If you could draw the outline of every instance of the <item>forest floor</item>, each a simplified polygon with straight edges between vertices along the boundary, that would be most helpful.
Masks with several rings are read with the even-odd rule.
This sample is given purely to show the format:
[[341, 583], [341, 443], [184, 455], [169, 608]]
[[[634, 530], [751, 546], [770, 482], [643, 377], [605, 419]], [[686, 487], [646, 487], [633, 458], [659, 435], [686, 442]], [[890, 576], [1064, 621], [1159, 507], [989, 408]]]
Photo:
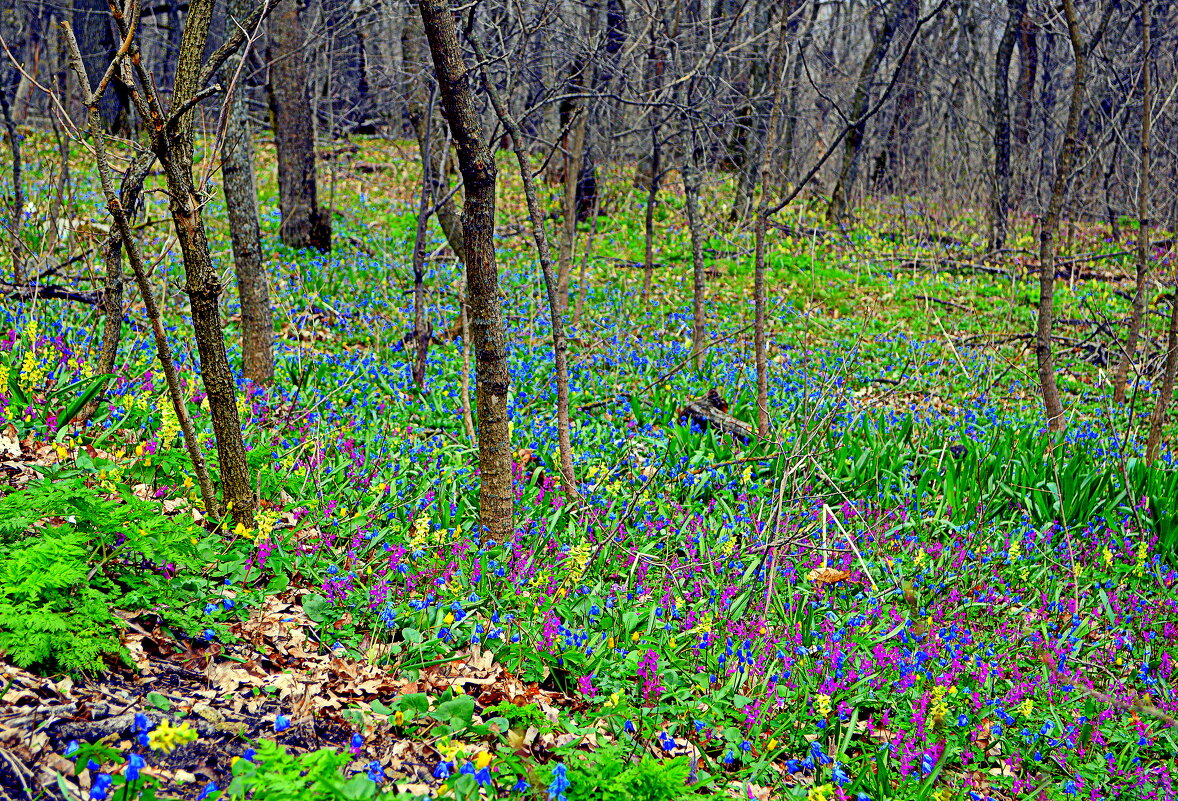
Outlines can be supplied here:
[[[0, 721], [0, 798], [367, 798], [383, 795], [654, 800], [709, 793], [750, 799], [1176, 798], [1178, 779], [1174, 649], [1178, 644], [1178, 466], [1170, 449], [1151, 467], [1141, 457], [1168, 305], [1156, 303], [1131, 403], [1114, 407], [1107, 381], [1132, 289], [1132, 225], [1114, 242], [1104, 224], [1066, 224], [1057, 300], [1059, 373], [1070, 425], [1053, 445], [1044, 430], [1030, 339], [1038, 291], [1030, 221], [1021, 221], [1003, 258], [983, 260], [985, 224], [969, 213], [898, 198], [873, 204], [842, 230], [823, 226], [817, 201], [798, 201], [770, 234], [770, 441], [743, 444], [680, 419], [677, 409], [714, 389], [737, 418], [754, 421], [750, 234], [726, 221], [731, 185], [723, 175], [708, 186], [708, 353], [702, 371], [690, 367], [690, 247], [674, 177], [657, 208], [655, 289], [642, 300], [643, 196], [624, 169], [602, 170], [602, 213], [593, 236], [581, 317], [572, 324], [571, 385], [578, 496], [555, 481], [555, 398], [547, 321], [517, 177], [506, 157], [501, 166], [499, 257], [508, 331], [517, 491], [515, 537], [504, 543], [480, 543], [474, 531], [477, 451], [464, 432], [458, 400], [462, 340], [443, 336], [430, 348], [426, 392], [415, 390], [402, 340], [411, 325], [410, 259], [419, 175], [414, 147], [362, 140], [324, 153], [323, 196], [334, 210], [336, 250], [328, 257], [278, 247], [273, 185], [261, 186], [267, 259], [278, 324], [276, 384], [242, 387], [242, 420], [263, 508], [257, 530], [228, 530], [203, 517], [187, 457], [159, 414], [163, 388], [141, 301], [131, 300], [117, 373], [103, 405], [84, 427], [68, 421], [70, 404], [89, 383], [102, 323], [91, 306], [46, 300], [0, 308]], [[183, 275], [165, 223], [141, 227], [202, 442], [211, 447], [181, 289]], [[89, 290], [102, 272], [93, 250], [98, 196], [81, 151], [71, 169], [76, 207], [62, 247], [82, 256], [50, 280]], [[26, 238], [35, 251], [55, 181], [50, 143], [31, 139]], [[456, 320], [458, 264], [440, 247], [428, 268], [429, 316], [440, 333]], [[206, 207], [218, 262], [232, 288], [223, 203], [214, 191]], [[224, 300], [231, 359], [239, 359], [236, 297]], [[145, 221], [166, 219], [162, 193], [148, 193]], [[1174, 259], [1163, 244], [1153, 254], [1167, 275]]]

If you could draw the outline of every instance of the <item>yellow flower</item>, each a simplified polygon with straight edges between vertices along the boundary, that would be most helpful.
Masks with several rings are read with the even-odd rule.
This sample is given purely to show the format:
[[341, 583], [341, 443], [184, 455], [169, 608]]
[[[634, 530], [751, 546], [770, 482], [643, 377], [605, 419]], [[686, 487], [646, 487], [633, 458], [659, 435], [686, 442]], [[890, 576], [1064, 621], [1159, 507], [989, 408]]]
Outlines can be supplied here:
[[818, 694], [816, 698], [816, 702], [815, 704], [817, 712], [820, 716], [825, 717], [829, 715], [832, 709], [830, 696], [826, 694]]
[[640, 640], [640, 634], [637, 630], [632, 635], [631, 640], [636, 643]]
[[493, 756], [486, 751], [482, 751], [474, 758], [474, 764], [477, 771], [487, 767], [493, 761]]
[[767, 750], [772, 751], [777, 747], [778, 743], [777, 738], [771, 738], [767, 745]]
[[448, 737], [444, 737], [438, 742], [437, 749], [446, 762], [454, 762], [457, 755], [462, 752], [464, 747], [461, 743], [452, 742]]
[[197, 733], [189, 727], [188, 723], [183, 723], [178, 726], [174, 726], [168, 721], [164, 719], [149, 735], [149, 745], [151, 749], [170, 753], [181, 745], [194, 741], [197, 737]]
[[823, 785], [811, 788], [808, 792], [807, 797], [807, 801], [827, 801], [830, 795], [833, 791], [833, 785], [828, 783]]
[[1034, 704], [1032, 698], [1027, 698], [1019, 705], [1019, 710], [1023, 716], [1030, 717], [1033, 711]]
[[1111, 550], [1105, 545], [1102, 552], [1102, 559], [1104, 562], [1106, 567], [1111, 567], [1114, 560], [1114, 556]]
[[402, 726], [404, 722], [404, 712], [399, 710], [394, 713], [393, 722], [395, 726]]

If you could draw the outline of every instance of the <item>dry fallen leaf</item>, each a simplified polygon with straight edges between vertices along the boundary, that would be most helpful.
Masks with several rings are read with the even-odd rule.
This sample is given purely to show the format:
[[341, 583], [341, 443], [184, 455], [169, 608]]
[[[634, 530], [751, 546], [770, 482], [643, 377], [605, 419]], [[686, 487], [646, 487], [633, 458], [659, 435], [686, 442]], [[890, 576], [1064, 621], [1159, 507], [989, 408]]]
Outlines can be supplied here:
[[848, 571], [844, 571], [829, 567], [823, 567], [810, 570], [807, 574], [807, 581], [815, 581], [824, 584], [834, 584], [849, 578], [850, 574]]

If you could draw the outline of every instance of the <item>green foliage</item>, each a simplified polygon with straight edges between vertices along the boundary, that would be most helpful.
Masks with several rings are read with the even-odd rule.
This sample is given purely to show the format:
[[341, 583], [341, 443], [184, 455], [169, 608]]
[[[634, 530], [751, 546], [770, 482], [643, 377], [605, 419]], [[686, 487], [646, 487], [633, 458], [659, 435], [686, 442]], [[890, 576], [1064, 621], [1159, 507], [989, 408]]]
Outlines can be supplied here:
[[236, 760], [233, 766], [234, 779], [220, 797], [235, 799], [253, 799], [257, 801], [364, 801], [378, 795], [381, 787], [363, 774], [347, 777], [343, 771], [351, 760], [349, 756], [328, 747], [296, 756], [287, 753], [286, 748], [271, 741], [263, 741], [257, 747], [256, 761]]
[[[165, 604], [177, 587], [163, 572], [166, 564], [173, 570], [196, 565], [196, 550], [190, 534], [156, 504], [136, 498], [125, 489], [121, 499], [107, 497], [97, 489], [86, 485], [80, 475], [62, 479], [34, 481], [22, 491], [0, 499], [0, 649], [19, 665], [76, 672], [101, 670], [103, 655], [118, 653], [117, 619], [111, 612], [112, 607], [132, 609]], [[191, 595], [174, 606], [181, 610], [191, 603]]]
[[[631, 762], [630, 752], [617, 744], [600, 749], [590, 754], [575, 751], [565, 763], [570, 786], [566, 792], [569, 801], [670, 801], [693, 794], [693, 788], [687, 784], [690, 768], [687, 757], [680, 757], [665, 761], [646, 756]], [[546, 781], [551, 782], [551, 768]]]

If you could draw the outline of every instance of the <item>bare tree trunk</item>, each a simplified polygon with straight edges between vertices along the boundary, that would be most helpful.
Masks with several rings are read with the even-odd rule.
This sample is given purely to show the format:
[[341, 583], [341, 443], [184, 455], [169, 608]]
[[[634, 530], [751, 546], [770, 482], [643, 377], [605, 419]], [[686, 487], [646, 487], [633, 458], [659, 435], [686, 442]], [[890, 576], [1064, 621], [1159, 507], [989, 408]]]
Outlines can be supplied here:
[[5, 90], [0, 86], [0, 110], [8, 136], [12, 161], [13, 194], [11, 203], [9, 229], [13, 281], [16, 286], [23, 286], [27, 281], [24, 265], [23, 244], [21, 238], [21, 227], [24, 211], [23, 184], [21, 154], [21, 136], [14, 121]]
[[593, 204], [591, 210], [591, 223], [584, 250], [581, 255], [581, 260], [578, 281], [578, 293], [572, 323], [574, 329], [580, 325], [585, 299], [589, 290], [588, 279], [588, 268], [593, 248], [594, 240], [598, 226], [598, 218], [600, 210], [600, 195], [595, 193], [593, 197]]
[[1073, 0], [1063, 0], [1066, 19], [1075, 62], [1075, 74], [1064, 138], [1057, 159], [1052, 191], [1039, 235], [1039, 259], [1040, 281], [1035, 343], [1038, 376], [1049, 430], [1056, 432], [1061, 431], [1067, 426], [1056, 379], [1052, 343], [1056, 237], [1058, 233], [1063, 202], [1069, 186], [1076, 151], [1078, 147], [1078, 128], [1087, 81], [1087, 59]]
[[[510, 112], [503, 98], [484, 70], [483, 81], [495, 112], [510, 137], [521, 175], [530, 222], [547, 293], [551, 324], [557, 398], [557, 427], [561, 478], [569, 494], [577, 495], [570, 434], [569, 391], [567, 354], [568, 346], [564, 328], [563, 315], [568, 303], [568, 279], [571, 267], [564, 267], [564, 296], [561, 295], [560, 274], [554, 267], [544, 223], [544, 213], [539, 201], [534, 176], [527, 155], [519, 125]], [[566, 167], [564, 208], [566, 240], [570, 224], [575, 237], [576, 215], [576, 183], [580, 173], [579, 152], [583, 149], [584, 115], [577, 124], [580, 132], [574, 135], [573, 154]], [[486, 63], [488, 59], [479, 43], [473, 43], [480, 62]], [[561, 257], [565, 258], [563, 243]]]
[[1144, 0], [1142, 8], [1143, 50], [1141, 140], [1137, 193], [1137, 207], [1138, 221], [1136, 286], [1125, 346], [1115, 372], [1114, 383], [1114, 400], [1118, 403], [1124, 403], [1128, 376], [1138, 346], [1147, 305], [1151, 222], [1149, 209], [1152, 96], [1151, 87], [1151, 0]]
[[[240, 303], [243, 370], [244, 377], [258, 384], [268, 384], [274, 377], [273, 338], [273, 321], [261, 242], [251, 135], [245, 100], [244, 78], [239, 74], [244, 55], [235, 55], [227, 60], [221, 74], [222, 85], [233, 89], [226, 101], [228, 105], [221, 159], [223, 186]], [[251, 9], [250, 0], [230, 0], [228, 12], [232, 21], [230, 26], [243, 24]]]
[[419, 140], [421, 149], [422, 179], [419, 207], [412, 253], [414, 316], [413, 340], [415, 347], [415, 358], [413, 370], [413, 381], [419, 392], [424, 390], [427, 357], [432, 332], [427, 324], [425, 316], [425, 251], [430, 209], [431, 188], [433, 184], [432, 142], [433, 92], [426, 110], [424, 127]]
[[[432, 108], [427, 119], [426, 104], [426, 91], [429, 81], [427, 76], [417, 71], [422, 60], [421, 45], [424, 36], [419, 19], [410, 14], [402, 31], [402, 48], [407, 67], [404, 93], [408, 117], [421, 153], [425, 150], [425, 137], [427, 128], [433, 124]], [[447, 172], [447, 161], [450, 156], [448, 147], [437, 149], [430, 166], [431, 181], [430, 190], [437, 219], [450, 248], [457, 256], [464, 252], [462, 224], [457, 205], [448, 185]]]
[[754, 332], [754, 347], [757, 393], [757, 433], [759, 438], [767, 438], [770, 433], [768, 402], [768, 364], [766, 344], [765, 283], [764, 279], [766, 239], [771, 199], [769, 178], [776, 148], [776, 133], [781, 104], [783, 61], [787, 30], [785, 15], [783, 10], [776, 52], [772, 56], [769, 78], [772, 88], [772, 97], [760, 167], [761, 179], [761, 194], [757, 209], [754, 230], [754, 301], [755, 309]]
[[1027, 0], [1007, 0], [1008, 16], [996, 54], [995, 65], [995, 89], [993, 101], [994, 131], [994, 182], [991, 204], [991, 226], [990, 251], [997, 251], [1005, 246], [1010, 200], [1010, 151], [1011, 143], [1008, 80], [1008, 76], [1018, 27], [1025, 13]]
[[280, 237], [284, 244], [295, 249], [313, 248], [322, 252], [330, 251], [331, 225], [329, 212], [319, 208], [315, 160], [314, 120], [309, 99], [307, 74], [303, 50], [306, 38], [296, 0], [284, 0], [271, 25], [269, 50], [270, 72], [269, 88], [275, 131], [281, 216]]
[[507, 409], [509, 382], [494, 243], [496, 166], [492, 154], [483, 141], [468, 70], [458, 40], [454, 16], [446, 0], [417, 0], [432, 55], [441, 95], [443, 110], [455, 142], [465, 189], [463, 220], [465, 258], [475, 352], [480, 484], [479, 489], [480, 523], [485, 538], [501, 543], [514, 531], [511, 450]]
[[458, 283], [458, 290], [460, 313], [460, 322], [462, 341], [462, 373], [460, 379], [460, 399], [464, 428], [468, 438], [472, 443], [476, 443], [476, 433], [471, 412], [470, 384], [469, 379], [471, 367], [470, 351], [472, 342], [468, 304], [465, 288], [466, 278], [464, 273]]
[[574, 112], [579, 118], [574, 122], [565, 156], [563, 208], [563, 221], [556, 275], [556, 291], [560, 314], [564, 312], [568, 306], [570, 281], [576, 241], [578, 214], [578, 188], [584, 162], [586, 123], [586, 113], [578, 106]]
[[1161, 386], [1150, 421], [1150, 428], [1147, 440], [1146, 455], [1146, 463], [1152, 463], [1156, 457], [1160, 446], [1162, 426], [1174, 394], [1176, 372], [1178, 374], [1178, 296], [1171, 300], [1171, 311], [1167, 336], [1167, 347]]
[[833, 223], [839, 221], [846, 214], [849, 197], [857, 177], [859, 156], [863, 143], [867, 123], [862, 119], [869, 106], [871, 87], [877, 72], [886, 54], [896, 30], [910, 0], [890, 0], [885, 19], [875, 36], [870, 50], [861, 67], [848, 118], [856, 123], [851, 127], [844, 141], [843, 159], [827, 213], [828, 220]]
[[[646, 301], [651, 291], [654, 266], [654, 215], [657, 204], [662, 172], [660, 132], [658, 123], [651, 123], [651, 144], [652, 148], [650, 165], [651, 169], [644, 220], [644, 276], [642, 292], [642, 299]], [[652, 115], [656, 113], [652, 110]]]
[[692, 301], [693, 314], [692, 345], [695, 370], [702, 370], [705, 352], [706, 321], [704, 308], [705, 304], [706, 282], [703, 248], [704, 237], [699, 206], [699, 169], [698, 162], [700, 155], [694, 123], [689, 128], [682, 170], [686, 215], [691, 243], [693, 288]]

